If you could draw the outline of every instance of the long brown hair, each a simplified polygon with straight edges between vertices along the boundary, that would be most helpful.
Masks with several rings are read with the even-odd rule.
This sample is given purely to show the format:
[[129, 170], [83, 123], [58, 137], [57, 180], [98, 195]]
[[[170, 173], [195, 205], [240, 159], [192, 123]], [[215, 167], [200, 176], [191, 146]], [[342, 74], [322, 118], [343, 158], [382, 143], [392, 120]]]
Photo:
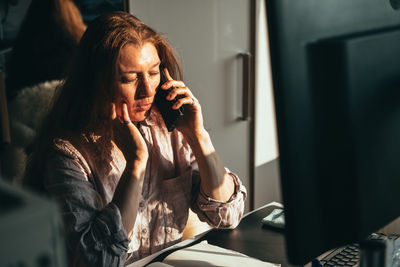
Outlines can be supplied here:
[[46, 154], [53, 140], [58, 137], [65, 138], [90, 133], [95, 133], [105, 136], [112, 136], [111, 118], [111, 104], [113, 97], [112, 83], [116, 73], [116, 65], [120, 50], [127, 45], [131, 44], [140, 46], [147, 42], [152, 43], [156, 48], [162, 64], [168, 68], [173, 79], [182, 79], [181, 68], [171, 46], [162, 36], [137, 18], [125, 12], [112, 12], [100, 16], [90, 23], [79, 44], [78, 49], [68, 74], [63, 85], [57, 91], [52, 108], [44, 122], [36, 142], [36, 148], [34, 154], [28, 163], [25, 183], [37, 190], [44, 191], [41, 173], [44, 169]]

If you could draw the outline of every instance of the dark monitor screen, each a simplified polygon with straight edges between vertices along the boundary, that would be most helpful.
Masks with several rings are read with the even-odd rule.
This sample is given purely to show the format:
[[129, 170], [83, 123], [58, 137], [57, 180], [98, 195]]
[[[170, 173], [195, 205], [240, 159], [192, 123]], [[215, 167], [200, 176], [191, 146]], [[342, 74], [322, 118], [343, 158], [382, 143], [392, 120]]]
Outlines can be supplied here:
[[395, 10], [389, 0], [266, 0], [278, 133], [281, 175], [281, 184], [286, 223], [286, 243], [289, 260], [295, 264], [303, 264], [332, 248], [359, 241], [400, 215], [400, 12]]

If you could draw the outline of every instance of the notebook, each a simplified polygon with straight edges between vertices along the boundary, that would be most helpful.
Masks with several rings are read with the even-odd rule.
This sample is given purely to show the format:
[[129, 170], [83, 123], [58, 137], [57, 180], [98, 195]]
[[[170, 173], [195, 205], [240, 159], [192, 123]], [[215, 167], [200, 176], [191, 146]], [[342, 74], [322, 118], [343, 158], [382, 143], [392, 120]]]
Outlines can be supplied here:
[[209, 244], [205, 241], [198, 243], [198, 244], [175, 251], [169, 255], [161, 262], [155, 262], [146, 266], [151, 267], [185, 267], [189, 266], [194, 267], [205, 267], [209, 266], [228, 267], [241, 267], [245, 266], [260, 267], [265, 267], [280, 266], [280, 264], [275, 264], [262, 261], [248, 256], [232, 250]]

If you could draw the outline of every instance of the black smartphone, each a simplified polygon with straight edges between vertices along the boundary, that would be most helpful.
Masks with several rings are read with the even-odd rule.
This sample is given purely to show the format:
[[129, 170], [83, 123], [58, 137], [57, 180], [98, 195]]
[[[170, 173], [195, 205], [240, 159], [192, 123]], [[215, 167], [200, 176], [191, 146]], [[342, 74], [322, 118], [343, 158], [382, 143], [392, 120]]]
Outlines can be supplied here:
[[171, 100], [166, 99], [167, 95], [171, 92], [172, 88], [165, 90], [160, 87], [167, 81], [166, 76], [164, 72], [164, 67], [160, 65], [160, 83], [157, 89], [155, 97], [155, 103], [157, 107], [161, 114], [165, 124], [169, 132], [173, 131], [179, 119], [179, 118], [183, 116], [183, 107], [176, 110], [172, 109], [172, 107], [176, 102], [178, 98]]

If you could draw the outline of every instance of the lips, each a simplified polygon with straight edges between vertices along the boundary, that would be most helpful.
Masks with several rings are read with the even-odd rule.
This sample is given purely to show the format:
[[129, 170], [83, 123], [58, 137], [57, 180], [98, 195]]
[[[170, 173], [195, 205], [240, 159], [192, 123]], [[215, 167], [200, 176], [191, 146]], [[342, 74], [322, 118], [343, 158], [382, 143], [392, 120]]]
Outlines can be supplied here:
[[151, 103], [147, 103], [149, 104], [145, 104], [137, 105], [135, 108], [136, 110], [141, 111], [146, 111], [150, 109], [152, 105]]

